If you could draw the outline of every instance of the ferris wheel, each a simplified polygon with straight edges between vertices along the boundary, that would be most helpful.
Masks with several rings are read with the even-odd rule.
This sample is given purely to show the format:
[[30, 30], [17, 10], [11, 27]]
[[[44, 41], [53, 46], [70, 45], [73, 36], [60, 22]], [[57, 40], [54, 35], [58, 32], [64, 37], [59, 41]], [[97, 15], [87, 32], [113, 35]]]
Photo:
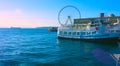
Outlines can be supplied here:
[[[76, 18], [81, 18], [81, 14], [78, 8], [74, 6], [70, 5], [68, 5], [64, 7], [59, 11], [58, 16], [58, 21], [61, 26], [65, 26], [70, 25], [72, 26], [73, 24], [73, 20]], [[67, 20], [63, 20], [66, 18], [67, 16]]]

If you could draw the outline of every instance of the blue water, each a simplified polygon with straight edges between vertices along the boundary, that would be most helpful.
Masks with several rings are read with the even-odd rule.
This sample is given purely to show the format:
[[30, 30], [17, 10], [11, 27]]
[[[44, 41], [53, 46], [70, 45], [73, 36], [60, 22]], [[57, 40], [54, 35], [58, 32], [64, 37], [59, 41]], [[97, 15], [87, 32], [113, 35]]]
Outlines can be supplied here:
[[48, 32], [47, 28], [31, 29], [23, 28], [25, 29], [15, 29], [1, 28], [0, 31], [0, 66], [105, 66], [105, 65], [96, 59], [93, 54], [93, 51], [98, 48], [105, 50], [106, 52], [113, 53], [120, 53], [120, 43], [118, 42], [114, 44], [107, 44], [97, 43], [85, 42], [78, 40], [73, 40], [57, 39], [57, 33], [55, 32]]

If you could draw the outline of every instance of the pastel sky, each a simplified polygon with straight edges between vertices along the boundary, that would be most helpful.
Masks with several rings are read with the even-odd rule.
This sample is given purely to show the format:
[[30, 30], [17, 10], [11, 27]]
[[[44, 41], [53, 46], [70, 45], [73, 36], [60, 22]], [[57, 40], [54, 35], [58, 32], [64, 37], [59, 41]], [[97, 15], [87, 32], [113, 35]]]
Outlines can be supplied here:
[[[119, 8], [120, 1], [118, 0], [0, 0], [0, 27], [35, 27], [52, 26], [58, 26], [59, 24], [57, 18], [58, 20], [58, 13], [60, 9], [67, 5], [72, 5], [76, 7], [80, 10], [81, 14], [82, 19], [83, 18], [90, 17], [98, 17], [99, 15], [99, 13], [104, 12], [106, 17], [108, 15], [112, 13], [114, 13], [115, 15], [119, 15], [120, 17], [120, 6]], [[71, 9], [67, 10], [72, 14], [74, 13], [70, 11], [69, 10]]]

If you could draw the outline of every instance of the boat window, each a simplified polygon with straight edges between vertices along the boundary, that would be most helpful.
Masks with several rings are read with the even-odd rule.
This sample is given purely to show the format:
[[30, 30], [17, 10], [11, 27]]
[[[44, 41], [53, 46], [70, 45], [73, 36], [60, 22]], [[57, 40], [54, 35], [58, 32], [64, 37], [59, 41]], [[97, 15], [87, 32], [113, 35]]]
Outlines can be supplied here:
[[65, 36], [67, 33], [68, 32], [64, 32]]
[[72, 35], [76, 35], [76, 32], [73, 32]]
[[116, 30], [116, 32], [120, 32], [120, 30]]
[[61, 30], [59, 34], [62, 34], [62, 32]]
[[100, 26], [100, 24], [96, 24], [96, 26]]
[[93, 32], [92, 33], [92, 34], [96, 34], [96, 31], [95, 31]]
[[81, 32], [81, 35], [85, 35], [85, 32]]
[[87, 35], [90, 35], [91, 33], [92, 32], [87, 32]]
[[77, 35], [80, 35], [80, 32], [77, 32]]
[[91, 27], [94, 27], [95, 25], [96, 24], [92, 24]]
[[114, 30], [111, 30], [111, 32], [114, 32]]
[[69, 32], [68, 35], [71, 35], [71, 32]]

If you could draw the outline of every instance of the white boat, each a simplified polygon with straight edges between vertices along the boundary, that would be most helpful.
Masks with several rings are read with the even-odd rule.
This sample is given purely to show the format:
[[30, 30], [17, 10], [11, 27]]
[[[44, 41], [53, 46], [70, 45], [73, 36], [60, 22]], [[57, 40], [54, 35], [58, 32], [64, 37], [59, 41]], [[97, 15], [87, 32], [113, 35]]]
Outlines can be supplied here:
[[[113, 25], [112, 27], [110, 23], [111, 22], [104, 22], [103, 20], [99, 19], [95, 20], [94, 20], [87, 24], [83, 24], [75, 25], [77, 24], [65, 25], [66, 26], [60, 25], [62, 26], [58, 27], [58, 33], [57, 34], [58, 38], [76, 39], [85, 40], [91, 40], [89, 41], [94, 40], [96, 41], [97, 39], [98, 41], [105, 40], [111, 40], [109, 41], [113, 40], [111, 41], [116, 40], [117, 40], [120, 34], [120, 33], [116, 31], [120, 30], [116, 28], [118, 28], [118, 26], [114, 26], [114, 28], [115, 28], [117, 29], [113, 29]], [[79, 26], [85, 26], [82, 28], [75, 28]]]
[[48, 30], [50, 32], [57, 32], [57, 27], [49, 27]]

